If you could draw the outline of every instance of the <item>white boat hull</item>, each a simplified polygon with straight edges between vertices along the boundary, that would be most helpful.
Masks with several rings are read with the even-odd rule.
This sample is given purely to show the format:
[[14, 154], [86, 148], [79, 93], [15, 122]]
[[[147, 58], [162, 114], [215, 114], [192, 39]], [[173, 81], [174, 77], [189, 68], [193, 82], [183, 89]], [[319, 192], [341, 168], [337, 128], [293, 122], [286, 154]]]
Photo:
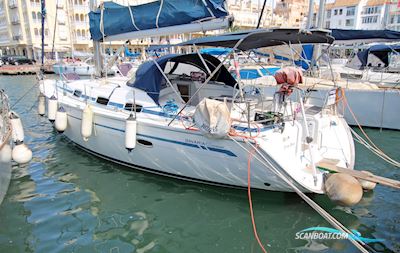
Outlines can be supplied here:
[[[358, 122], [354, 118], [348, 107], [341, 103], [339, 103], [338, 108], [339, 112], [343, 113], [344, 117], [349, 125], [356, 125], [359, 123], [361, 126], [399, 130], [400, 130], [400, 114], [397, 112], [400, 107], [400, 90], [392, 89], [378, 89], [372, 90], [348, 88], [344, 88], [348, 103]], [[309, 104], [321, 106], [323, 105], [325, 97], [330, 89], [328, 88], [314, 87], [316, 91], [312, 93], [309, 100]], [[276, 91], [276, 86], [266, 86], [264, 90], [266, 96], [272, 96]]]
[[[54, 73], [59, 75], [65, 73], [75, 73], [80, 76], [91, 76], [95, 74], [95, 67], [92, 65], [87, 65], [82, 66], [76, 65], [64, 65], [55, 64], [53, 67]], [[108, 72], [108, 76], [109, 75], [115, 74], [115, 71], [110, 69]]]

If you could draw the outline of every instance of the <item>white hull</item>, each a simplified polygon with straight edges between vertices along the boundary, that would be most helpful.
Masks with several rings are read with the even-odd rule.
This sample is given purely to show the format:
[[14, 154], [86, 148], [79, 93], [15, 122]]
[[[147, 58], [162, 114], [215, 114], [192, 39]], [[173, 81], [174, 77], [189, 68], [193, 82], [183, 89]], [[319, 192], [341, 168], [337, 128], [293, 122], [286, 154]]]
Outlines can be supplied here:
[[[75, 65], [71, 64], [71, 65], [66, 64], [64, 65], [54, 64], [53, 67], [54, 73], [59, 75], [65, 73], [65, 74], [70, 73], [75, 73], [80, 76], [91, 76], [95, 74], [95, 69], [94, 65]], [[109, 70], [108, 72], [108, 76], [109, 75], [115, 74], [115, 71], [113, 70]]]
[[[91, 153], [124, 165], [155, 173], [187, 180], [233, 187], [248, 187], [247, 179], [249, 154], [229, 138], [221, 139], [207, 138], [198, 131], [194, 131], [183, 128], [179, 121], [169, 126], [170, 117], [163, 117], [154, 112], [141, 112], [138, 116], [137, 143], [136, 148], [130, 153], [125, 148], [125, 120], [130, 113], [123, 110], [118, 110], [91, 102], [94, 113], [94, 134], [85, 142], [81, 135], [81, 126], [82, 112], [86, 105], [85, 101], [76, 99], [73, 95], [63, 93], [59, 87], [58, 98], [60, 103], [68, 113], [68, 127], [64, 133], [66, 137]], [[262, 128], [260, 136], [256, 138], [261, 153], [276, 167], [294, 180], [302, 191], [309, 192], [324, 193], [324, 172], [318, 171], [316, 175], [316, 184], [311, 173], [309, 151], [303, 144], [304, 133], [302, 121], [291, 122], [286, 123], [283, 132], [275, 128]], [[325, 159], [338, 160], [338, 165], [352, 169], [354, 165], [354, 148], [351, 136], [348, 131], [348, 127], [344, 120], [332, 115], [322, 117], [317, 114], [306, 117], [312, 128], [312, 134], [315, 139], [315, 144], [312, 151], [315, 162]], [[282, 191], [294, 191], [268, 167], [253, 158], [251, 162], [251, 187], [265, 190]], [[46, 88], [41, 87], [47, 97], [54, 93], [54, 83], [46, 82]], [[121, 92], [126, 90], [127, 94], [132, 94], [131, 88], [121, 88]], [[236, 139], [247, 148], [251, 147], [244, 143], [242, 138]], [[151, 143], [150, 147], [140, 143], [144, 141]], [[82, 83], [76, 83], [76, 87], [81, 87]], [[121, 93], [118, 98], [126, 96]]]

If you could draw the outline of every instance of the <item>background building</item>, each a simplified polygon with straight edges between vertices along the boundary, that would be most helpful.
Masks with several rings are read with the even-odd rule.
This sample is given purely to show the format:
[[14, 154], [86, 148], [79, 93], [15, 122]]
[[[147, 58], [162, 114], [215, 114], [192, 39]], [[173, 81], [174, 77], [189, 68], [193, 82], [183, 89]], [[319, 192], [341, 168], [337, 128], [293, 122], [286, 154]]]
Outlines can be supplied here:
[[[46, 57], [50, 57], [53, 50], [60, 56], [72, 55], [77, 56], [86, 54], [92, 51], [92, 43], [90, 39], [88, 11], [89, 13], [89, 0], [47, 0], [46, 4], [45, 39], [45, 49]], [[41, 54], [41, 9], [40, 0], [0, 0], [0, 54], [11, 54], [24, 55], [30, 58], [39, 59]], [[324, 28], [359, 29], [387, 29], [400, 30], [400, 9], [397, 0], [328, 0], [325, 10], [324, 23]], [[304, 28], [308, 17], [309, 0], [268, 0], [261, 23], [261, 27], [287, 27]], [[234, 16], [235, 20], [231, 31], [256, 28], [262, 6], [263, 0], [227, 0], [228, 7], [230, 14]], [[181, 34], [136, 40], [132, 40], [130, 45], [131, 51], [139, 52], [151, 44], [158, 44], [175, 43], [195, 37], [204, 36], [203, 32], [193, 34]], [[155, 1], [153, 0], [113, 0], [124, 5], [132, 5]], [[117, 41], [104, 45], [115, 52], [123, 43]], [[314, 5], [313, 23], [315, 27], [315, 19], [318, 8]], [[213, 31], [206, 34], [213, 34], [219, 32]]]

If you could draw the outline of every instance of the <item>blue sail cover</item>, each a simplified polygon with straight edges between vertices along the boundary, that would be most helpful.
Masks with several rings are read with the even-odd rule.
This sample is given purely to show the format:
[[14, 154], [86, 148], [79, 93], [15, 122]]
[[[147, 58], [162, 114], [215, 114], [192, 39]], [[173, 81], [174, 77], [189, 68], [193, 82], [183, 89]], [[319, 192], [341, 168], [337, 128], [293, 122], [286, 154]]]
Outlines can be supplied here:
[[361, 63], [362, 63], [361, 68], [366, 67], [368, 63], [368, 55], [371, 54], [375, 55], [377, 57], [387, 66], [389, 65], [389, 54], [393, 52], [400, 52], [400, 45], [389, 45], [380, 44], [372, 46], [371, 47], [362, 51], [357, 53], [357, 56]]
[[373, 39], [394, 40], [400, 40], [400, 32], [391, 30], [354, 30], [336, 29], [332, 29], [331, 36], [335, 38], [336, 41], [347, 40], [360, 40]]
[[[178, 25], [187, 24], [206, 19], [213, 18], [219, 18], [227, 16], [228, 12], [225, 8], [225, 0], [163, 0], [135, 6], [125, 6], [117, 4], [113, 2], [104, 2], [103, 11], [104, 37], [143, 30], [153, 29]], [[100, 29], [101, 17], [101, 10], [89, 13], [90, 23], [90, 30], [92, 39], [98, 41], [103, 40], [103, 35]], [[134, 25], [131, 18], [131, 12], [134, 19]], [[204, 6], [204, 1], [208, 5]]]
[[[163, 75], [158, 68], [154, 61], [147, 61], [140, 65], [136, 73], [135, 78], [127, 83], [130, 86], [144, 91], [158, 104], [160, 90], [166, 85], [166, 81]], [[180, 63], [187, 64], [196, 67], [206, 73], [208, 72], [198, 54], [185, 54], [181, 55], [175, 54], [170, 54], [160, 57], [155, 60], [161, 69], [165, 71], [166, 64], [171, 61], [174, 65], [168, 73], [173, 73]], [[229, 86], [234, 87], [237, 82], [223, 65], [219, 70], [217, 74], [212, 77], [210, 81], [217, 81]], [[217, 66], [221, 63], [216, 57], [206, 54], [202, 54], [208, 68], [211, 72], [215, 70]]]

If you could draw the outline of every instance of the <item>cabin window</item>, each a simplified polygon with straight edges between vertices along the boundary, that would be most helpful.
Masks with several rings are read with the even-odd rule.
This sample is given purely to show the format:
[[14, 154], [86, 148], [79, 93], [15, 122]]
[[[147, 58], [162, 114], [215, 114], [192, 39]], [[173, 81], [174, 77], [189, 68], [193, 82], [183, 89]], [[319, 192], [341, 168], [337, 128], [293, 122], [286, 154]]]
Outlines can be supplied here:
[[98, 103], [103, 105], [107, 105], [109, 101], [109, 99], [108, 98], [98, 97], [96, 101]]
[[137, 139], [137, 143], [138, 143], [146, 147], [153, 147], [153, 144], [149, 141], [142, 139]]
[[182, 98], [185, 102], [188, 102], [190, 98], [190, 89], [189, 85], [183, 84], [178, 84], [177, 86]]
[[77, 97], [81, 97], [82, 93], [83, 92], [79, 90], [75, 90], [73, 94], [73, 95]]
[[[125, 110], [130, 111], [134, 111], [134, 104], [132, 103], [126, 103], [124, 107]], [[141, 112], [143, 108], [141, 105], [136, 104], [136, 112]]]

